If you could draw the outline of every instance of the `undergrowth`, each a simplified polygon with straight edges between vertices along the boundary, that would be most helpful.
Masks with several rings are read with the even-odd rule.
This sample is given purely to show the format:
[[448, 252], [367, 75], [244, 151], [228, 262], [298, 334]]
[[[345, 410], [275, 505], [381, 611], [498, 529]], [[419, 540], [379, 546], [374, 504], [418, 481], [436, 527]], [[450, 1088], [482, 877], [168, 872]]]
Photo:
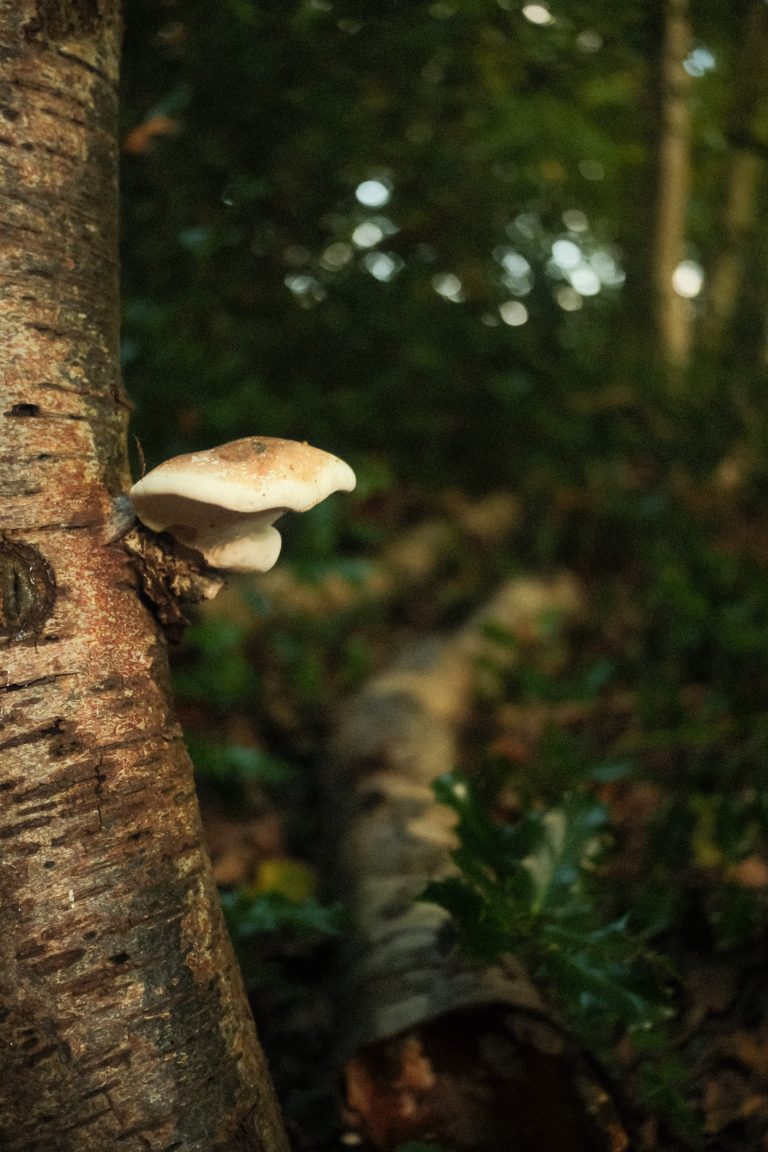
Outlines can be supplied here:
[[633, 924], [629, 912], [606, 920], [598, 869], [610, 842], [607, 809], [586, 792], [567, 792], [555, 806], [529, 810], [514, 823], [494, 821], [471, 780], [450, 773], [435, 783], [436, 798], [456, 811], [459, 847], [453, 852], [458, 874], [429, 884], [423, 896], [448, 910], [458, 928], [462, 950], [474, 961], [485, 964], [509, 952], [521, 960], [534, 979], [554, 996], [576, 1037], [606, 1064], [613, 1064], [613, 1048], [621, 1034], [626, 1034], [642, 1059], [640, 1082], [644, 1102], [664, 1111], [671, 1125], [689, 1137], [697, 1132], [697, 1123], [684, 1098], [684, 1069], [671, 1052], [667, 1025], [672, 1015], [673, 968]]

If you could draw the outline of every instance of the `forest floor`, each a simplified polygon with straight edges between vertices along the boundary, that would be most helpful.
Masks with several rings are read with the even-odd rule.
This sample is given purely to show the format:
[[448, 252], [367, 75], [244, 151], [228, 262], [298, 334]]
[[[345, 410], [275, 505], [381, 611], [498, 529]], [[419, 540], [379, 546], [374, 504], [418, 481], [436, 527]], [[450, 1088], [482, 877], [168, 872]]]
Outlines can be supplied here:
[[[546, 500], [391, 493], [366, 500], [336, 544], [346, 559], [278, 569], [252, 585], [231, 585], [192, 626], [175, 660], [178, 697], [199, 775], [208, 843], [296, 1149], [487, 1148], [491, 1137], [431, 1126], [422, 1100], [434, 1089], [435, 1052], [426, 1058], [423, 1033], [372, 1079], [338, 1035], [350, 962], [339, 960], [356, 928], [357, 904], [339, 890], [335, 863], [334, 788], [358, 789], [355, 776], [335, 780], [329, 766], [340, 730], [365, 699], [366, 724], [383, 725], [376, 753], [397, 764], [400, 720], [376, 719], [376, 709], [410, 693], [409, 724], [424, 711], [424, 773], [445, 781], [420, 825], [455, 825], [464, 844], [441, 901], [454, 915], [450, 948], [486, 969], [503, 949], [515, 948], [547, 1014], [594, 1066], [616, 1108], [575, 1148], [700, 1149], [746, 1152], [768, 1147], [768, 848], [764, 777], [768, 740], [768, 594], [764, 588], [768, 535], [748, 503], [721, 489], [695, 490], [672, 483], [661, 491], [563, 492]], [[535, 607], [509, 625], [477, 610], [523, 580]], [[445, 682], [446, 656], [461, 651], [449, 669], [470, 668], [448, 705], [427, 689]], [[500, 1118], [509, 1149], [547, 1146], [525, 1142], [512, 1114]], [[571, 964], [553, 963], [553, 939], [567, 930]], [[412, 1130], [380, 1114], [398, 1107], [417, 1117]], [[429, 745], [431, 728], [446, 738], [438, 753]], [[581, 1055], [569, 1065], [584, 1080]], [[385, 700], [370, 685], [390, 685]]]

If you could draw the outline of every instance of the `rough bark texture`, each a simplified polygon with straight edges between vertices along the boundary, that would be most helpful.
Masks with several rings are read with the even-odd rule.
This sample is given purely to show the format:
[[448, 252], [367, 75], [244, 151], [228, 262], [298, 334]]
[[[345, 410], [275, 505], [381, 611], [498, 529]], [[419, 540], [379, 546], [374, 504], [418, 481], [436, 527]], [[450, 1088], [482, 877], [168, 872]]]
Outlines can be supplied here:
[[0, 0], [0, 776], [0, 1147], [6, 1152], [282, 1151], [286, 1144], [203, 850], [190, 764], [170, 710], [165, 644], [136, 592], [136, 577], [119, 542], [109, 542], [112, 500], [127, 484], [124, 448], [127, 409], [117, 370], [116, 124], [119, 18], [116, 0]]
[[566, 576], [547, 581], [520, 578], [509, 582], [463, 629], [443, 641], [419, 644], [373, 680], [345, 709], [333, 747], [332, 804], [343, 820], [336, 837], [343, 891], [354, 921], [357, 942], [348, 952], [338, 984], [346, 992], [345, 1075], [349, 1123], [377, 1149], [388, 1152], [407, 1140], [430, 1137], [464, 1152], [485, 1152], [502, 1147], [580, 1152], [627, 1148], [625, 1132], [600, 1081], [586, 1069], [563, 1031], [550, 1019], [535, 989], [513, 956], [483, 968], [470, 966], [455, 949], [449, 915], [436, 905], [418, 900], [428, 882], [454, 872], [451, 854], [455, 841], [453, 812], [435, 801], [431, 783], [459, 763], [459, 736], [476, 692], [483, 685], [485, 662], [501, 669], [517, 659], [516, 648], [493, 639], [492, 624], [523, 644], [536, 640], [554, 613], [570, 620], [581, 612], [582, 598], [576, 582]]

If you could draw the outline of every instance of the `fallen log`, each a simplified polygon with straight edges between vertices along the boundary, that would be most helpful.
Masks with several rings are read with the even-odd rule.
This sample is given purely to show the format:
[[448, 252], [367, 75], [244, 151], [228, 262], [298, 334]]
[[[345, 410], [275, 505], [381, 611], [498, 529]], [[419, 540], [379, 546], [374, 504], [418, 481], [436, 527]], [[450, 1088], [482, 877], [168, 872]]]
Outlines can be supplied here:
[[360, 1136], [374, 1149], [389, 1152], [410, 1139], [435, 1140], [458, 1152], [494, 1152], [508, 1148], [529, 1152], [622, 1152], [630, 1143], [609, 1085], [544, 1003], [516, 958], [508, 956], [484, 967], [474, 967], [455, 949], [452, 923], [444, 910], [419, 898], [429, 882], [453, 873], [454, 814], [435, 800], [432, 782], [458, 764], [460, 730], [468, 718], [479, 685], [488, 693], [487, 668], [510, 667], [527, 645], [542, 643], [551, 632], [553, 615], [568, 623], [582, 614], [583, 596], [574, 578], [563, 575], [547, 580], [520, 578], [507, 581], [490, 603], [451, 637], [416, 644], [370, 682], [345, 708], [332, 744], [329, 786], [337, 822], [334, 836], [339, 883], [354, 922], [354, 942], [345, 954], [338, 984], [346, 1007], [343, 1077], [350, 1142]]
[[[353, 612], [373, 604], [382, 605], [409, 595], [417, 588], [426, 586], [457, 556], [465, 557], [470, 549], [487, 553], [509, 539], [518, 526], [521, 516], [520, 504], [514, 497], [496, 492], [474, 502], [457, 493], [453, 493], [445, 501], [445, 515], [424, 520], [402, 531], [383, 547], [374, 560], [357, 570], [344, 572], [334, 569], [311, 583], [286, 563], [261, 576], [254, 590], [269, 606], [269, 617], [271, 621], [299, 616], [314, 619]], [[202, 615], [227, 616], [242, 622], [259, 620], [248, 603], [249, 583], [234, 581], [222, 592], [214, 604], [202, 604]]]

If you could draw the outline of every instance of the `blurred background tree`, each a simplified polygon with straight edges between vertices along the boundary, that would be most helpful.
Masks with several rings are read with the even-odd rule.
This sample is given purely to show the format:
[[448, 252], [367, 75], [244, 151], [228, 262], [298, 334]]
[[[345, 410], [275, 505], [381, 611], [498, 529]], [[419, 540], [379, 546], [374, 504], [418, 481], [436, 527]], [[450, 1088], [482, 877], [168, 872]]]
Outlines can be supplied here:
[[[465, 494], [515, 493], [520, 524], [480, 538], [466, 523], [414, 595], [407, 566], [388, 585], [387, 602], [344, 617], [328, 588], [297, 613], [297, 587], [265, 617], [251, 588], [235, 613], [216, 607], [192, 628], [178, 664], [177, 687], [204, 777], [242, 797], [257, 779], [306, 799], [315, 785], [296, 784], [295, 762], [316, 763], [336, 696], [358, 685], [414, 632], [455, 625], [504, 573], [565, 565], [586, 581], [588, 617], [554, 658], [525, 650], [517, 672], [500, 676], [509, 710], [486, 707], [464, 742], [493, 808], [495, 789], [514, 783], [513, 815], [570, 812], [572, 790], [604, 806], [620, 852], [598, 899], [598, 922], [630, 922], [646, 943], [670, 956], [689, 1001], [676, 1039], [658, 1040], [645, 1086], [678, 1134], [695, 1139], [678, 1089], [686, 1068], [695, 1068], [709, 1133], [731, 1133], [729, 1148], [752, 1151], [768, 1112], [768, 1087], [755, 1057], [737, 1090], [719, 1066], [743, 1033], [768, 1018], [764, 985], [749, 1019], [729, 996], [766, 948], [768, 795], [768, 632], [765, 397], [768, 372], [768, 222], [763, 212], [768, 154], [768, 7], [763, 0], [632, 0], [617, 6], [590, 0], [227, 0], [133, 0], [126, 13], [123, 118], [124, 365], [135, 408], [136, 470], [175, 453], [253, 433], [304, 438], [351, 461], [361, 479], [355, 499], [325, 505], [288, 532], [306, 577], [331, 559], [362, 586], [380, 544], [435, 510], [461, 520]], [[245, 895], [242, 932], [278, 915]], [[703, 992], [702, 957], [724, 961], [716, 993]], [[736, 1013], [726, 1042], [706, 1014], [725, 1004]], [[326, 914], [309, 902], [304, 927], [329, 932]], [[212, 713], [225, 747], [208, 745]], [[259, 743], [290, 761], [264, 762]]]
[[[734, 446], [761, 442], [765, 355], [764, 225], [756, 210], [766, 172], [766, 6], [757, 0], [731, 5], [633, 2], [609, 11], [600, 3], [521, 4], [513, 0], [435, 0], [431, 3], [230, 0], [218, 5], [137, 0], [126, 15], [124, 192], [125, 371], [138, 410], [134, 428], [148, 458], [254, 431], [311, 439], [363, 464], [363, 479], [387, 474], [429, 485], [519, 485], [542, 473], [577, 480], [638, 453], [639, 424], [676, 443], [669, 453], [692, 465], [711, 468]], [[669, 360], [688, 374], [672, 400], [663, 387]]]

